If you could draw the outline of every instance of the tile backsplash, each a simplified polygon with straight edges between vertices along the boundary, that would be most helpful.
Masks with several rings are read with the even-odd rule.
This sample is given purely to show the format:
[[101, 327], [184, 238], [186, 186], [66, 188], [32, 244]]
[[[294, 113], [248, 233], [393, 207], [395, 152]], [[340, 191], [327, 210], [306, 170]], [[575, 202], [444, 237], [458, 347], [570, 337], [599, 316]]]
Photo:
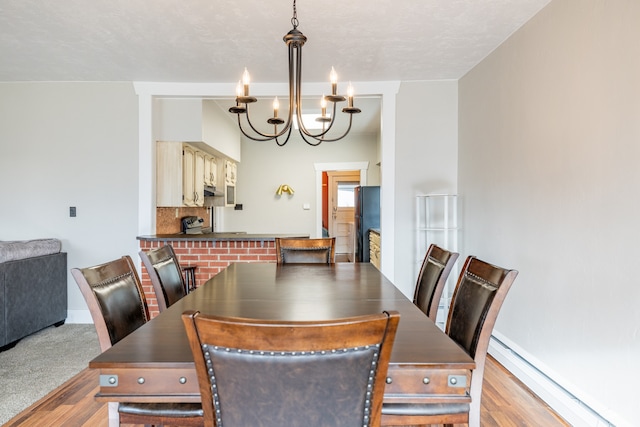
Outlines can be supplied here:
[[181, 219], [186, 216], [196, 216], [204, 218], [204, 227], [211, 227], [210, 220], [210, 213], [209, 208], [203, 207], [158, 207], [156, 210], [156, 234], [175, 234], [181, 232]]

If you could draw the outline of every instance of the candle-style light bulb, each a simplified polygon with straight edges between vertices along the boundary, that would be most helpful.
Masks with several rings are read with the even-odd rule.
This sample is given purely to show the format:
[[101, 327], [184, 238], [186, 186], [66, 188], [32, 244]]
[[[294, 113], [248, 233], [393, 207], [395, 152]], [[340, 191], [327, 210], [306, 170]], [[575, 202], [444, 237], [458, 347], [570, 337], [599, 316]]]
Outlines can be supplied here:
[[276, 118], [278, 117], [279, 103], [277, 96], [274, 99], [273, 104], [274, 118]]
[[322, 117], [326, 117], [326, 109], [327, 103], [324, 95], [323, 93], [321, 100], [321, 115]]
[[336, 95], [337, 93], [337, 74], [333, 66], [332, 66], [330, 74], [330, 78], [332, 93], [332, 95]]
[[244, 95], [245, 96], [249, 96], [249, 92], [250, 76], [246, 67], [245, 67], [243, 75]]
[[347, 89], [348, 107], [353, 107], [353, 100], [354, 90], [352, 85], [350, 81]]
[[236, 95], [237, 97], [241, 97], [243, 94], [243, 90], [242, 85], [240, 80], [239, 80], [236, 87]]

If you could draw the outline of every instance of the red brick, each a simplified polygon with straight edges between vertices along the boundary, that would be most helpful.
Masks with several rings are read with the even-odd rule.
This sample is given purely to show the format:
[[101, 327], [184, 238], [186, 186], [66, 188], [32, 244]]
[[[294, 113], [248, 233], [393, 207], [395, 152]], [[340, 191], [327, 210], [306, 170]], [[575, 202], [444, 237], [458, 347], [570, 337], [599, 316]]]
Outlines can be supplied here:
[[[181, 265], [197, 265], [196, 274], [196, 285], [201, 285], [227, 267], [231, 262], [276, 262], [275, 246], [274, 242], [252, 241], [147, 241], [141, 240], [139, 245], [142, 250], [148, 250], [158, 248], [167, 244], [172, 244]], [[147, 299], [151, 315], [156, 316], [158, 312], [156, 297], [146, 270], [142, 268], [140, 274], [140, 278], [143, 285], [143, 290]]]

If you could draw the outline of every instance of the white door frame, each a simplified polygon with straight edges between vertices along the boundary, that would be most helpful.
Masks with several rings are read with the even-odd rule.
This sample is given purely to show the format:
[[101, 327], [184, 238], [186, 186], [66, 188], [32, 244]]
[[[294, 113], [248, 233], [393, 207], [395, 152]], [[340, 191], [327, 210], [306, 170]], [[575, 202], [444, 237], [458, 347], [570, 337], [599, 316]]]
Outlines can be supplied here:
[[[155, 230], [155, 140], [153, 136], [154, 124], [154, 98], [159, 97], [175, 96], [184, 97], [228, 97], [232, 100], [236, 82], [222, 83], [146, 82], [133, 82], [134, 89], [139, 98], [139, 156], [138, 231], [140, 235], [153, 234]], [[381, 153], [380, 158], [384, 160], [381, 172], [381, 228], [386, 236], [381, 240], [382, 249], [381, 269], [383, 273], [389, 280], [394, 281], [395, 212], [395, 167], [396, 99], [400, 86], [400, 81], [379, 81], [375, 82], [353, 82], [362, 95], [382, 96], [381, 129]], [[271, 96], [276, 93], [286, 93], [286, 83], [252, 84], [252, 95], [257, 96]], [[309, 95], [322, 95], [327, 87], [325, 83], [308, 83]], [[317, 236], [321, 236], [321, 205], [318, 209]], [[321, 182], [321, 170], [317, 179], [319, 183], [316, 188], [320, 188]], [[317, 195], [317, 205], [321, 203], [321, 195]]]
[[369, 166], [369, 161], [363, 162], [349, 162], [327, 163], [315, 163], [314, 167], [316, 171], [316, 183], [315, 188], [317, 189], [316, 194], [316, 238], [322, 237], [322, 173], [326, 171], [347, 171], [360, 170], [360, 181], [361, 185], [367, 185], [367, 173]]

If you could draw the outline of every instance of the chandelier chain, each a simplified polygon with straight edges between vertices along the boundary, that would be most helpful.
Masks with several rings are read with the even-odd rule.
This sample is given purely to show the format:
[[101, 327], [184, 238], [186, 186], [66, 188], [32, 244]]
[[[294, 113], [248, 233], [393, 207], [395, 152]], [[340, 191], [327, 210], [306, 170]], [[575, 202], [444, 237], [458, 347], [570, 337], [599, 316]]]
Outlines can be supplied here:
[[297, 11], [296, 4], [296, 0], [294, 0], [293, 3], [293, 15], [291, 21], [293, 28], [296, 29], [299, 24], [299, 22], [297, 18]]

